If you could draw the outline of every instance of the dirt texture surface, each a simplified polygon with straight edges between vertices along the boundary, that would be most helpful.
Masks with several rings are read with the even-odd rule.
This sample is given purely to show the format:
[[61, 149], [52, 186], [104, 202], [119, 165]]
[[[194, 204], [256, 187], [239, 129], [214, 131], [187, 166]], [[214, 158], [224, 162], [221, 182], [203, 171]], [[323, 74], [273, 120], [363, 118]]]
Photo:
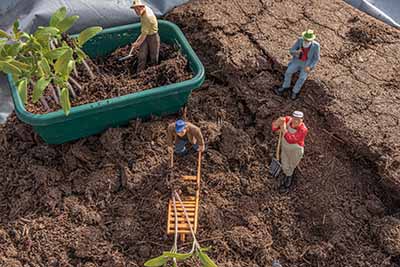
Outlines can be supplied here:
[[[105, 59], [99, 58], [89, 63], [96, 77], [92, 80], [83, 65], [78, 66], [77, 70], [79, 76], [73, 76], [73, 79], [79, 83], [82, 88], [80, 89], [73, 83], [71, 83], [77, 96], [73, 98], [70, 92], [72, 106], [77, 106], [89, 103], [94, 103], [100, 101], [154, 88], [184, 81], [192, 78], [192, 73], [188, 65], [187, 59], [181, 54], [177, 48], [162, 43], [160, 50], [160, 56], [158, 65], [148, 67], [143, 71], [137, 73], [138, 50], [134, 50], [132, 57], [122, 61], [117, 60], [129, 54], [130, 46], [123, 47], [117, 50]], [[41, 114], [59, 110], [60, 107], [52, 97], [50, 90], [47, 90], [45, 96], [51, 110], [47, 110], [40, 102], [34, 104], [31, 102], [25, 107], [29, 112]]]
[[[373, 67], [373, 71], [384, 68], [383, 76], [395, 70], [400, 38], [398, 32], [352, 9], [340, 1], [245, 1], [200, 0], [175, 9], [166, 18], [179, 24], [207, 69], [207, 81], [193, 95], [188, 106], [188, 119], [202, 128], [208, 148], [203, 160], [198, 238], [202, 246], [212, 246], [211, 256], [220, 267], [270, 267], [273, 259], [279, 259], [283, 266], [399, 267], [400, 263], [398, 252], [398, 197], [396, 155], [398, 151], [398, 125], [381, 129], [384, 119], [370, 113], [365, 104], [375, 100], [366, 89], [375, 90], [385, 105], [380, 105], [391, 119], [384, 124], [395, 121], [397, 114], [386, 109], [398, 106], [399, 87], [395, 81], [388, 83], [370, 78], [371, 87], [356, 80], [356, 72], [371, 72], [368, 66], [355, 62], [354, 53], [377, 51], [385, 62]], [[33, 133], [32, 129], [12, 117], [0, 129], [0, 183], [0, 266], [142, 266], [145, 260], [171, 248], [172, 237], [166, 235], [167, 203], [175, 183], [168, 166], [169, 160], [166, 143], [166, 128], [177, 116], [140, 123], [135, 121], [125, 128], [111, 129], [102, 134], [59, 146], [47, 146]], [[282, 195], [277, 189], [279, 181], [269, 177], [267, 168], [274, 153], [277, 138], [270, 130], [272, 120], [279, 116], [289, 114], [296, 109], [304, 111], [309, 134], [306, 140], [305, 155], [297, 171], [293, 191]], [[294, 102], [273, 94], [272, 87], [281, 83], [288, 57], [288, 49], [299, 33], [310, 27], [316, 30], [323, 48], [321, 64], [306, 83], [300, 99]], [[196, 174], [196, 154], [192, 153], [186, 158], [176, 158], [176, 173]], [[340, 58], [348, 63], [335, 61], [340, 51], [354, 51]], [[362, 41], [355, 43], [347, 32], [360, 36]], [[190, 242], [180, 243], [180, 248], [190, 249]], [[369, 43], [369, 36], [386, 41]], [[340, 50], [357, 45], [360, 50]], [[362, 55], [373, 64], [375, 60]], [[353, 24], [361, 33], [351, 29]]]

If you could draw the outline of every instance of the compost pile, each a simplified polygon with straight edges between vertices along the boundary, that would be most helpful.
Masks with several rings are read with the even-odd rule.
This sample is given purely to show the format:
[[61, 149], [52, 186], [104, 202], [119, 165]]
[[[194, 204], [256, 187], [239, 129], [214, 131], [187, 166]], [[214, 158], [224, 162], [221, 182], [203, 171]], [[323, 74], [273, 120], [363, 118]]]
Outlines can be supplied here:
[[[90, 63], [91, 67], [94, 71], [96, 78], [92, 81], [81, 64], [78, 68], [79, 77], [74, 77], [82, 87], [78, 92], [78, 96], [71, 101], [72, 106], [77, 106], [89, 103], [94, 103], [101, 100], [109, 99], [120, 96], [183, 81], [192, 78], [192, 73], [188, 65], [188, 61], [181, 53], [178, 48], [165, 44], [161, 44], [160, 49], [159, 65], [149, 67], [143, 71], [137, 73], [138, 50], [137, 49], [132, 53], [132, 57], [123, 61], [117, 60], [128, 55], [130, 50], [130, 45], [118, 49], [106, 58], [98, 58]], [[47, 113], [46, 109], [40, 103], [36, 104], [28, 104], [27, 110], [34, 113]], [[61, 108], [54, 101], [50, 101], [50, 111], [55, 111]], [[50, 92], [47, 92], [47, 96], [50, 96]]]
[[[201, 127], [208, 147], [203, 159], [198, 237], [202, 246], [212, 246], [211, 257], [222, 267], [251, 266], [271, 266], [272, 259], [279, 259], [284, 266], [399, 266], [399, 188], [396, 187], [398, 124], [382, 128], [378, 125], [391, 125], [398, 115], [388, 109], [397, 108], [399, 92], [398, 75], [392, 75], [400, 62], [395, 55], [400, 48], [398, 32], [355, 11], [339, 1], [241, 1], [214, 1], [203, 0], [192, 2], [173, 11], [167, 18], [179, 24], [208, 70], [206, 83], [194, 93], [189, 103], [188, 119]], [[127, 127], [108, 130], [102, 134], [59, 146], [46, 145], [35, 135], [30, 127], [20, 123], [13, 115], [0, 130], [0, 183], [0, 266], [124, 266], [135, 267], [171, 248], [173, 238], [166, 235], [167, 204], [171, 194], [168, 178], [171, 174], [166, 142], [166, 128], [179, 115], [166, 118], [155, 118], [147, 122], [134, 121]], [[271, 122], [278, 116], [290, 113], [295, 109], [304, 110], [308, 130], [305, 157], [297, 171], [294, 191], [281, 195], [277, 189], [278, 181], [269, 177], [267, 167], [273, 155], [277, 137], [270, 132]], [[300, 32], [310, 25], [315, 29], [325, 50], [318, 71], [306, 82], [303, 96], [295, 102], [273, 95], [272, 87], [280, 84], [287, 59], [287, 50]], [[197, 156], [193, 153], [184, 159], [176, 159], [176, 174], [195, 175]], [[375, 103], [375, 108], [388, 110], [373, 117], [365, 107], [366, 103]], [[364, 66], [368, 53], [381, 55], [369, 60], [371, 67]], [[373, 80], [373, 70], [380, 73], [379, 79]], [[371, 80], [371, 85], [362, 83], [365, 77]], [[191, 243], [183, 243], [182, 247], [189, 249]], [[393, 105], [376, 105], [389, 102]], [[353, 24], [345, 24], [350, 18]]]

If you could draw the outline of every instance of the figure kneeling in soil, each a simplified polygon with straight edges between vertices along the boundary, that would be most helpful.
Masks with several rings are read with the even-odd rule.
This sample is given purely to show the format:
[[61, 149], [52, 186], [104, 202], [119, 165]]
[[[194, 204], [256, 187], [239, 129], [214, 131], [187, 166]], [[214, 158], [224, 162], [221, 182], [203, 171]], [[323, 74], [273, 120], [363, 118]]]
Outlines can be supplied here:
[[142, 4], [140, 0], [134, 0], [133, 4], [131, 7], [140, 18], [141, 22], [141, 34], [133, 44], [131, 50], [129, 54], [131, 54], [134, 49], [140, 47], [139, 51], [138, 60], [137, 72], [143, 71], [146, 66], [147, 58], [150, 57], [150, 65], [156, 65], [159, 59], [160, 41], [160, 37], [158, 33], [158, 22], [156, 17], [150, 7]]
[[299, 77], [292, 91], [291, 98], [293, 100], [297, 99], [301, 89], [307, 78], [309, 73], [314, 70], [320, 59], [320, 44], [315, 41], [316, 36], [312, 30], [308, 30], [305, 32], [303, 32], [302, 37], [299, 38], [290, 50], [290, 53], [293, 57], [289, 64], [285, 74], [284, 82], [281, 88], [274, 89], [276, 94], [282, 96], [285, 91], [288, 90], [291, 84], [292, 77], [294, 73], [300, 72]]
[[307, 134], [308, 130], [303, 121], [303, 113], [299, 111], [294, 111], [292, 116], [281, 117], [276, 120], [272, 123], [272, 131], [275, 132], [279, 130], [283, 133], [281, 154], [281, 158], [282, 170], [285, 175], [285, 177], [281, 184], [282, 188], [288, 190], [292, 184], [293, 176], [294, 171], [300, 162], [304, 154], [304, 141]]
[[175, 151], [176, 154], [181, 155], [186, 155], [188, 151], [186, 145], [189, 141], [197, 152], [204, 152], [205, 146], [204, 140], [200, 128], [196, 126], [189, 122], [182, 120], [178, 120], [174, 123], [172, 123], [168, 126], [167, 133], [167, 139], [168, 149], [171, 155]]

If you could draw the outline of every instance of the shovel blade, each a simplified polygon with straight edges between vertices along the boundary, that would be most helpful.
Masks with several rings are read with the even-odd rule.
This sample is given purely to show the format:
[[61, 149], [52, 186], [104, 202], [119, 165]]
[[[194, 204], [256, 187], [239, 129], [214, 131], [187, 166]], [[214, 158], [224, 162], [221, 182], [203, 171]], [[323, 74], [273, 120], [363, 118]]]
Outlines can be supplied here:
[[128, 55], [123, 57], [122, 57], [118, 59], [119, 62], [124, 61], [132, 57], [132, 55]]
[[275, 178], [278, 177], [281, 171], [281, 165], [279, 161], [277, 159], [273, 158], [269, 167], [269, 172], [271, 176]]

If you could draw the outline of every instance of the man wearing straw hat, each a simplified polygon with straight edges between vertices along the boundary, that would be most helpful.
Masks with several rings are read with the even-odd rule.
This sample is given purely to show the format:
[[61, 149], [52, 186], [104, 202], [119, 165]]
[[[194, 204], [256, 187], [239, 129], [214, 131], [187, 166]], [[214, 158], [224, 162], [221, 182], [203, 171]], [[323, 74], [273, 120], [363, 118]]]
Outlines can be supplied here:
[[288, 190], [292, 184], [293, 176], [294, 171], [300, 162], [304, 154], [304, 143], [308, 130], [303, 121], [303, 112], [299, 111], [294, 111], [291, 116], [281, 117], [276, 120], [272, 123], [272, 131], [275, 132], [279, 130], [282, 131], [283, 135], [281, 146], [282, 146], [281, 153], [281, 158], [282, 170], [285, 175], [286, 176], [281, 185], [284, 189]]
[[150, 7], [147, 6], [142, 3], [141, 0], [134, 0], [131, 7], [140, 18], [141, 22], [141, 34], [133, 44], [130, 54], [132, 53], [133, 49], [140, 47], [139, 53], [137, 71], [139, 72], [144, 70], [146, 66], [147, 58], [150, 57], [150, 64], [154, 65], [158, 63], [160, 46], [160, 37], [158, 33], [158, 22], [156, 17]]
[[294, 73], [300, 72], [299, 77], [292, 91], [291, 98], [293, 100], [297, 99], [298, 96], [303, 85], [307, 78], [309, 73], [314, 70], [320, 59], [320, 44], [315, 41], [316, 36], [313, 30], [308, 30], [302, 33], [302, 37], [299, 38], [290, 50], [290, 53], [293, 57], [289, 64], [284, 77], [284, 82], [281, 88], [275, 88], [275, 93], [282, 96], [285, 91], [288, 90], [291, 84], [292, 77]]

